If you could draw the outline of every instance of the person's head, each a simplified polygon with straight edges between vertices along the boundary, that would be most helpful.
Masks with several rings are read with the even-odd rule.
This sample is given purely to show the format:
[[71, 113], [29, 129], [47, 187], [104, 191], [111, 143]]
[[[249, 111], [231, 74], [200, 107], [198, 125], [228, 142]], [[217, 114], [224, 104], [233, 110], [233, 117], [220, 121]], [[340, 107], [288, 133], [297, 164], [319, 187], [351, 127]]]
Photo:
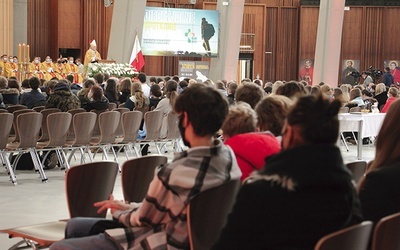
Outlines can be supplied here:
[[89, 78], [88, 80], [87, 78], [85, 82], [84, 80], [83, 88], [88, 89], [89, 89], [95, 85], [95, 81], [93, 79]]
[[292, 81], [284, 84], [277, 89], [276, 92], [277, 95], [283, 95], [293, 100], [296, 99], [305, 94], [304, 87], [305, 86], [301, 86], [299, 83]]
[[69, 64], [74, 64], [74, 57], [68, 57], [68, 60]]
[[29, 79], [24, 79], [21, 84], [21, 87], [24, 89], [29, 89], [30, 88], [29, 85]]
[[93, 86], [90, 90], [88, 96], [88, 98], [92, 101], [101, 101], [103, 97], [103, 89], [99, 86]]
[[147, 78], [145, 73], [139, 73], [137, 77], [141, 84], [142, 82], [142, 84], [145, 83], [146, 83]]
[[131, 90], [131, 88], [132, 82], [130, 78], [125, 78], [120, 82], [119, 87], [119, 91], [122, 92], [130, 92]]
[[353, 100], [358, 97], [361, 97], [361, 90], [358, 88], [353, 88], [350, 92], [350, 100]]
[[46, 56], [45, 61], [47, 63], [51, 63], [52, 61], [52, 60], [50, 56]]
[[311, 60], [307, 59], [304, 61], [304, 64], [306, 68], [310, 68], [312, 64]]
[[93, 76], [93, 77], [96, 83], [98, 84], [102, 84], [104, 81], [104, 74], [100, 73], [98, 73]]
[[8, 61], [8, 57], [7, 54], [3, 54], [0, 58], [1, 58], [1, 61], [6, 62]]
[[249, 133], [250, 132], [255, 132], [257, 128], [257, 118], [256, 113], [251, 107], [248, 103], [240, 102], [236, 104], [229, 107], [229, 111], [227, 116], [222, 126], [224, 142], [225, 141], [237, 134]]
[[30, 88], [38, 90], [37, 89], [39, 88], [40, 84], [40, 80], [36, 77], [32, 76], [34, 77], [29, 78], [29, 84]]
[[179, 82], [179, 87], [180, 85], [181, 89], [186, 89], [184, 88], [188, 87], [188, 82], [185, 80], [183, 80]]
[[375, 90], [375, 94], [377, 95], [382, 93], [386, 91], [386, 87], [384, 83], [380, 83], [376, 85]]
[[158, 98], [162, 96], [162, 94], [161, 87], [157, 84], [153, 84], [150, 88], [150, 94], [155, 97]]
[[74, 76], [70, 74], [66, 76], [66, 79], [71, 83], [75, 82], [74, 81]]
[[191, 86], [198, 83], [197, 82], [195, 79], [190, 79], [188, 85], [189, 88]]
[[219, 80], [215, 82], [215, 86], [216, 88], [221, 90], [225, 90], [225, 87], [222, 81]]
[[18, 63], [18, 58], [19, 57], [15, 56], [12, 58], [14, 59], [14, 63]]
[[188, 147], [193, 143], [192, 139], [194, 136], [199, 137], [212, 137], [220, 128], [226, 117], [228, 112], [228, 103], [226, 99], [220, 92], [213, 88], [200, 84], [196, 84], [186, 89], [178, 96], [173, 110], [179, 115], [179, 126], [183, 140]]
[[58, 80], [49, 80], [51, 81], [47, 81], [45, 85], [45, 91], [47, 95], [53, 94], [54, 92], [54, 90], [57, 84], [58, 84]]
[[262, 99], [264, 95], [264, 91], [261, 87], [254, 83], [250, 82], [243, 82], [237, 89], [235, 94], [235, 98], [236, 102], [245, 102], [249, 104], [254, 109], [258, 102]]
[[347, 67], [349, 67], [349, 68], [353, 66], [353, 61], [350, 60], [346, 62]]
[[277, 89], [284, 84], [282, 81], [277, 81], [273, 83], [272, 88], [272, 94], [276, 94]]
[[339, 88], [335, 88], [333, 92], [333, 95], [334, 99], [340, 99], [340, 101], [342, 101], [343, 95], [343, 93], [341, 89]]
[[257, 106], [255, 110], [257, 114], [257, 126], [260, 131], [269, 131], [276, 136], [281, 135], [282, 130], [287, 113], [289, 109], [293, 104], [293, 101], [285, 96], [279, 95], [270, 95], [272, 96], [267, 96], [262, 99]]
[[172, 81], [173, 80], [178, 83], [180, 80], [179, 81], [179, 76], [175, 75], [172, 77]]
[[131, 95], [136, 95], [134, 94], [138, 92], [143, 93], [141, 85], [141, 83], [137, 82], [133, 82], [131, 86]]
[[400, 118], [400, 100], [396, 100], [390, 107], [387, 112], [376, 140], [376, 148], [375, 159], [372, 163], [368, 171], [372, 171], [379, 167], [392, 165], [400, 160], [400, 152], [397, 150], [393, 150], [400, 148], [400, 130], [395, 128], [399, 127], [398, 126], [398, 122]]
[[81, 61], [80, 57], [79, 59], [78, 57], [76, 60], [75, 58], [75, 62], [78, 66], [82, 64]]
[[384, 70], [386, 72], [390, 72], [390, 68], [389, 67], [385, 67]]
[[10, 88], [14, 88], [19, 90], [20, 92], [21, 88], [20, 85], [17, 79], [13, 79], [11, 77], [8, 81], [8, 87]]
[[119, 99], [118, 98], [117, 81], [116, 78], [112, 78], [114, 77], [110, 78], [109, 78], [106, 83], [107, 83], [106, 86], [105, 90], [109, 93], [113, 94], [115, 99]]
[[236, 91], [238, 87], [238, 84], [235, 82], [231, 82], [229, 83], [228, 84], [228, 88], [227, 90], [228, 94], [233, 95], [235, 95]]
[[396, 97], [398, 97], [398, 89], [395, 87], [390, 87], [388, 91], [388, 97], [398, 98]]
[[367, 99], [371, 97], [372, 97], [372, 93], [366, 89], [362, 90], [361, 92], [363, 100]]
[[14, 62], [14, 59], [12, 55], [10, 55], [9, 58], [9, 62], [12, 63]]
[[166, 92], [166, 97], [169, 98], [170, 102], [170, 105], [173, 107], [176, 100], [176, 98], [178, 94], [177, 89], [178, 89], [178, 85], [176, 81], [174, 80], [169, 80], [166, 84], [166, 89], [165, 94]]
[[97, 44], [95, 40], [92, 40], [90, 44], [90, 49], [94, 50], [95, 52], [97, 49]]
[[331, 87], [329, 85], [325, 84], [320, 87], [321, 93], [328, 97], [332, 97], [333, 93]]
[[308, 95], [299, 98], [289, 111], [282, 132], [282, 148], [287, 149], [303, 145], [322, 144], [334, 145], [337, 141], [339, 130], [338, 112], [341, 105], [340, 101], [334, 100], [332, 101], [325, 98], [321, 95], [316, 96]]
[[34, 64], [39, 64], [41, 60], [41, 58], [39, 57], [35, 57], [33, 61]]
[[3, 77], [5, 76], [0, 76], [0, 89], [6, 89], [8, 86], [8, 82], [7, 78]]

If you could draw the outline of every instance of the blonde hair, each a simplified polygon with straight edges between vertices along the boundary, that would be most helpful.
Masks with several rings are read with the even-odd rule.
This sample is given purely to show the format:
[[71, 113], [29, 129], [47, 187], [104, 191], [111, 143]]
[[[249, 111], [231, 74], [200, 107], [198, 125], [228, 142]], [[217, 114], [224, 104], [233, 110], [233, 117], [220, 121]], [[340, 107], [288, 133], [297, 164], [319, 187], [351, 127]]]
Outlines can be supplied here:
[[233, 136], [237, 134], [241, 134], [251, 132], [256, 132], [257, 120], [256, 113], [251, 107], [248, 103], [240, 102], [235, 105], [232, 105], [229, 110], [228, 114], [222, 126], [223, 134], [225, 139], [228, 139]]
[[386, 91], [386, 87], [384, 83], [380, 83], [376, 85], [375, 91], [375, 95], [381, 94], [382, 93]]
[[142, 90], [141, 83], [137, 82], [133, 82], [131, 86], [131, 95], [134, 96], [135, 96], [136, 101], [135, 105], [135, 109], [137, 108], [141, 108], [145, 106], [146, 102], [146, 97], [143, 92]]

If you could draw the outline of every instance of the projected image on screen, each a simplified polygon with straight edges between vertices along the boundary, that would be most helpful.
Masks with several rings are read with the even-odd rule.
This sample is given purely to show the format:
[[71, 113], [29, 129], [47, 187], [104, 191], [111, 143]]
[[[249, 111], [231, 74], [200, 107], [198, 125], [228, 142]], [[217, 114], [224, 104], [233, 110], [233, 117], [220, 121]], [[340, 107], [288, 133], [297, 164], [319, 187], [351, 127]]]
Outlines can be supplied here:
[[218, 57], [218, 11], [190, 9], [164, 8], [146, 7], [143, 30], [141, 47], [144, 55], [163, 56], [178, 56], [201, 57]]

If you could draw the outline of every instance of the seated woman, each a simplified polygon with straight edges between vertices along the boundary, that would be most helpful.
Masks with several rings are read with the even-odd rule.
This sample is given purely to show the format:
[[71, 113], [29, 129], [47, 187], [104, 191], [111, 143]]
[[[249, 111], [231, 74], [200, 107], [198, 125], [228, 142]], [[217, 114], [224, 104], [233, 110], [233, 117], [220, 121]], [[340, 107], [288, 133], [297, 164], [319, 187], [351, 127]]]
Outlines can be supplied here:
[[132, 82], [130, 78], [125, 78], [119, 83], [118, 88], [119, 92], [119, 96], [118, 101], [121, 103], [125, 103], [127, 100], [131, 95], [131, 88]]
[[159, 102], [160, 102], [162, 98], [162, 94], [161, 87], [157, 84], [153, 84], [150, 89], [150, 96], [149, 100], [150, 100], [149, 110], [154, 110], [157, 106]]
[[119, 99], [119, 93], [117, 89], [117, 81], [114, 77], [110, 78], [105, 82], [107, 83], [105, 89], [104, 93], [105, 97], [110, 101], [108, 102], [114, 103], [118, 106], [120, 104]]
[[90, 90], [88, 96], [90, 102], [86, 103], [83, 107], [86, 111], [97, 110], [105, 110], [109, 108], [109, 102], [107, 98], [103, 95], [103, 90], [101, 87], [97, 86], [93, 86]]
[[396, 129], [400, 118], [400, 101], [396, 100], [391, 106], [386, 115], [376, 141], [376, 148], [375, 159], [370, 165], [366, 176], [361, 181], [359, 185], [359, 195], [365, 220], [370, 220], [376, 223], [382, 218], [388, 215], [395, 213], [400, 212], [400, 186], [398, 181], [400, 177], [400, 152], [398, 149], [400, 146], [400, 130]]
[[130, 109], [131, 111], [134, 110], [139, 110], [143, 112], [143, 114], [149, 110], [149, 100], [145, 95], [142, 90], [141, 84], [137, 82], [133, 82], [131, 88], [131, 95], [127, 100], [124, 105], [124, 107]]
[[172, 110], [172, 108], [178, 95], [178, 84], [177, 82], [173, 80], [169, 80], [166, 84], [166, 98], [162, 99], [154, 110], [158, 110], [162, 111], [164, 116], [163, 118], [163, 122], [161, 127], [160, 138], [164, 138], [167, 136], [168, 124], [168, 115]]
[[277, 153], [280, 151], [280, 142], [270, 133], [255, 133], [257, 130], [257, 120], [255, 111], [251, 107], [250, 105], [244, 102], [239, 102], [238, 104], [230, 106], [228, 115], [222, 126], [224, 140], [226, 145], [230, 146], [234, 152], [239, 166], [242, 172], [242, 180], [246, 179], [254, 170], [260, 170], [263, 166], [265, 162], [265, 158]]
[[395, 87], [390, 87], [388, 93], [388, 98], [385, 105], [384, 106], [381, 111], [381, 113], [387, 113], [387, 112], [389, 108], [398, 98], [398, 89]]
[[350, 92], [350, 104], [355, 104], [359, 107], [364, 107], [365, 104], [362, 98], [361, 94], [361, 90], [358, 88], [353, 88]]
[[77, 97], [79, 98], [82, 107], [86, 105], [86, 104], [90, 102], [90, 100], [88, 97], [89, 92], [92, 87], [95, 86], [95, 83], [93, 79], [88, 79], [83, 82], [83, 87], [79, 92], [78, 90]]

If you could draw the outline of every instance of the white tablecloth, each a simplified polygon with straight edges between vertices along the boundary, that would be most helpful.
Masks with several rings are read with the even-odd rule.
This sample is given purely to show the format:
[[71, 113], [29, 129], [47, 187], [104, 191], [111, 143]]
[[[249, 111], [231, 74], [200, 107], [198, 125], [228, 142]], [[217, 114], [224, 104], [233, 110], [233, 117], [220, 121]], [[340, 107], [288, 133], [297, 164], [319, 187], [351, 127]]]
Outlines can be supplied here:
[[351, 131], [359, 132], [359, 121], [363, 121], [362, 126], [362, 137], [364, 138], [366, 137], [377, 136], [382, 124], [385, 117], [385, 113], [375, 113], [359, 114], [343, 113], [339, 113], [340, 128], [340, 132], [344, 132]]

